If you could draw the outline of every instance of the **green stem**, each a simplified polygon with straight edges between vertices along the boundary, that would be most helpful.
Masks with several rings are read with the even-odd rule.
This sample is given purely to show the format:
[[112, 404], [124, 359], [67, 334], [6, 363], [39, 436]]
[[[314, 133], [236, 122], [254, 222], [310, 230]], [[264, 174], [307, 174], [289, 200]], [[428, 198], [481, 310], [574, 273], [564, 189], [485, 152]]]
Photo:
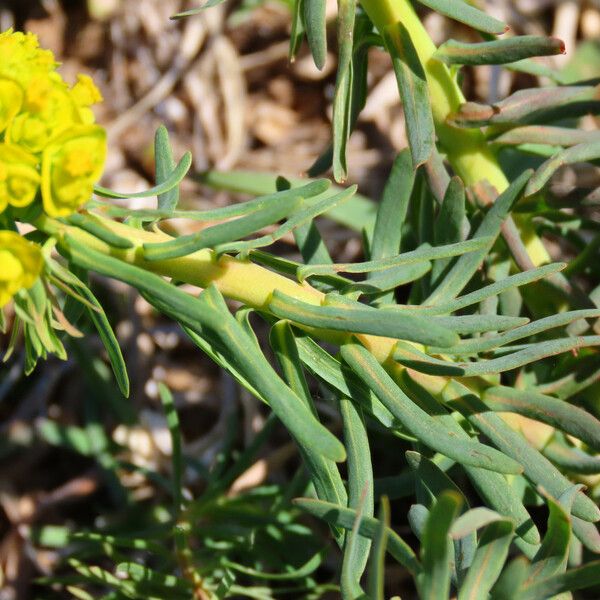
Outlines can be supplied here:
[[[60, 247], [69, 252], [68, 237], [72, 237], [80, 243], [106, 255], [114, 257], [148, 271], [202, 288], [214, 284], [224, 296], [261, 311], [268, 312], [273, 291], [278, 290], [296, 299], [318, 306], [324, 302], [325, 295], [305, 282], [300, 283], [251, 262], [237, 259], [228, 255], [217, 257], [212, 250], [204, 249], [182, 257], [159, 261], [148, 261], [144, 259], [143, 244], [164, 242], [173, 238], [164, 233], [141, 230], [96, 215], [108, 229], [133, 243], [133, 247], [125, 250], [112, 247], [82, 229], [44, 216], [40, 217], [35, 224], [37, 228], [57, 238]], [[383, 363], [391, 359], [396, 341], [395, 339], [359, 334], [357, 338]], [[317, 337], [338, 345], [348, 342], [352, 336], [343, 332], [301, 327]]]
[[401, 22], [409, 33], [424, 69], [427, 78], [433, 115], [439, 140], [452, 166], [467, 186], [486, 179], [500, 192], [504, 191], [509, 183], [479, 129], [461, 129], [449, 126], [446, 121], [449, 115], [456, 112], [465, 99], [459, 87], [446, 65], [433, 58], [436, 47], [415, 12], [409, 0], [361, 0], [361, 4], [377, 28], [382, 33], [396, 23]]
[[[386, 30], [394, 32], [393, 25], [401, 22], [408, 32], [415, 47], [426, 74], [433, 116], [439, 141], [453, 169], [463, 180], [467, 186], [486, 180], [501, 193], [508, 187], [508, 181], [480, 129], [468, 129], [452, 127], [447, 122], [448, 116], [457, 111], [465, 99], [459, 86], [446, 65], [433, 58], [436, 47], [414, 10], [409, 0], [360, 0], [363, 7], [381, 34]], [[549, 261], [550, 258], [543, 244], [528, 222], [520, 218], [519, 223], [522, 237], [532, 260], [536, 266]]]

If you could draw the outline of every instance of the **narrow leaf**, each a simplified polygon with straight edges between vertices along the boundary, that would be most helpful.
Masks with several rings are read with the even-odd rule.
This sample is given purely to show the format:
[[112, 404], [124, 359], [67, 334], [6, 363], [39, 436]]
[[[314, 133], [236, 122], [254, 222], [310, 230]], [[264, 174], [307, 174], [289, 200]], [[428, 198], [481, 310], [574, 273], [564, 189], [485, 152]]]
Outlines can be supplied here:
[[361, 333], [407, 340], [425, 344], [432, 343], [451, 346], [458, 341], [458, 336], [441, 325], [434, 324], [429, 320], [416, 316], [407, 316], [383, 309], [377, 310], [366, 307], [349, 308], [338, 306], [316, 306], [297, 300], [275, 289], [268, 309], [277, 316], [306, 326], [348, 332]]
[[500, 233], [501, 225], [509, 214], [513, 205], [520, 196], [531, 175], [531, 171], [526, 171], [513, 182], [509, 188], [497, 198], [486, 214], [481, 224], [473, 236], [478, 239], [484, 237], [490, 240], [487, 245], [481, 250], [470, 253], [460, 257], [431, 295], [425, 300], [424, 304], [439, 304], [443, 301], [447, 302], [449, 298], [455, 298], [468, 283], [491, 248], [495, 240]]
[[326, 0], [303, 0], [304, 18], [307, 39], [315, 64], [319, 70], [322, 70], [325, 64], [327, 53], [326, 11]]
[[[160, 126], [156, 131], [154, 144], [155, 162], [155, 174], [156, 184], [159, 185], [167, 181], [169, 177], [176, 167], [169, 138], [168, 130], [164, 126]], [[179, 201], [179, 188], [176, 186], [167, 192], [158, 195], [158, 210], [165, 211], [170, 214], [176, 207]]]
[[449, 40], [440, 46], [433, 57], [447, 64], [471, 65], [504, 64], [532, 57], [566, 54], [564, 42], [560, 39], [542, 36], [523, 35], [510, 38], [479, 43], [466, 43], [454, 40]]
[[505, 563], [514, 533], [514, 525], [510, 520], [502, 519], [488, 523], [481, 536], [473, 561], [459, 590], [458, 600], [487, 600], [490, 591], [500, 574]]
[[381, 504], [378, 518], [379, 524], [374, 536], [369, 563], [369, 568], [367, 590], [367, 594], [371, 600], [384, 600], [385, 570], [385, 555], [387, 547], [388, 537], [388, 532], [390, 524], [390, 511], [389, 500], [385, 496], [381, 498]]
[[[294, 500], [294, 504], [303, 510], [331, 524], [351, 530], [356, 520], [356, 512], [351, 509], [312, 499], [299, 498]], [[390, 528], [385, 528], [388, 538], [387, 549], [392, 557], [414, 574], [418, 573], [421, 569], [419, 562], [413, 551], [404, 540]], [[377, 534], [381, 524], [377, 519], [370, 517], [365, 517], [360, 521], [359, 533], [372, 540]]]
[[354, 344], [346, 344], [341, 349], [342, 357], [396, 418], [423, 443], [462, 464], [508, 473], [520, 473], [523, 469], [517, 462], [491, 448], [471, 439], [461, 439], [447, 432], [444, 427], [415, 404], [407, 397], [373, 356], [364, 347]]
[[424, 531], [422, 542], [422, 555], [423, 571], [418, 580], [421, 596], [433, 600], [448, 600], [450, 587], [450, 565], [449, 540], [448, 533], [453, 520], [457, 515], [462, 502], [461, 496], [454, 491], [446, 491], [441, 494], [431, 510]]
[[94, 191], [97, 195], [109, 198], [117, 199], [132, 198], [144, 198], [162, 194], [166, 194], [176, 187], [183, 180], [190, 168], [192, 163], [192, 158], [191, 153], [187, 152], [182, 158], [166, 180], [159, 184], [145, 191], [132, 193], [124, 193], [116, 192], [100, 186], [95, 185]]
[[[348, 398], [340, 398], [339, 407], [342, 418], [345, 445], [347, 454], [348, 476], [348, 507], [360, 512], [361, 518], [374, 516], [374, 484], [373, 467], [371, 463], [371, 452], [367, 433], [361, 408], [356, 406]], [[370, 540], [357, 536], [353, 543], [353, 553], [349, 556], [348, 549], [344, 556], [344, 564], [355, 583], [355, 587], [359, 588], [362, 575], [366, 567], [371, 544]]]
[[588, 412], [576, 406], [552, 397], [528, 390], [520, 390], [503, 386], [498, 386], [487, 389], [481, 398], [492, 410], [497, 411], [513, 412], [548, 424], [581, 440], [597, 451], [600, 451], [600, 421]]
[[600, 107], [597, 96], [599, 91], [593, 86], [564, 86], [526, 89], [516, 92], [507, 98], [492, 105], [488, 105], [468, 102], [460, 106], [458, 112], [449, 116], [448, 120], [450, 124], [462, 127], [480, 127], [495, 124], [506, 124], [521, 125], [554, 121], [567, 116], [574, 117], [591, 112], [597, 112]]
[[404, 110], [407, 133], [414, 169], [428, 160], [432, 153], [435, 141], [435, 132], [430, 103], [428, 86], [424, 70], [412, 41], [409, 33], [400, 21], [392, 26], [388, 26], [383, 33], [385, 38], [386, 46], [392, 58], [392, 63], [396, 76]]
[[422, 4], [441, 14], [457, 21], [465, 24], [477, 30], [497, 35], [505, 33], [509, 29], [506, 24], [488, 15], [484, 12], [467, 3], [462, 0], [417, 0]]
[[[570, 481], [559, 472], [552, 464], [527, 442], [523, 435], [513, 429], [497, 415], [492, 412], [467, 388], [456, 380], [452, 380], [443, 392], [445, 401], [460, 412], [501, 450], [523, 465], [525, 476], [537, 485], [541, 486], [555, 498], [559, 498], [571, 485]], [[587, 521], [594, 522], [600, 519], [600, 511], [593, 501], [580, 492], [574, 501], [573, 514]]]
[[600, 158], [600, 141], [595, 142], [588, 142], [576, 145], [560, 152], [545, 162], [535, 173], [531, 178], [525, 191], [525, 195], [528, 196], [538, 193], [546, 184], [557, 170], [561, 167], [575, 163], [592, 161]]

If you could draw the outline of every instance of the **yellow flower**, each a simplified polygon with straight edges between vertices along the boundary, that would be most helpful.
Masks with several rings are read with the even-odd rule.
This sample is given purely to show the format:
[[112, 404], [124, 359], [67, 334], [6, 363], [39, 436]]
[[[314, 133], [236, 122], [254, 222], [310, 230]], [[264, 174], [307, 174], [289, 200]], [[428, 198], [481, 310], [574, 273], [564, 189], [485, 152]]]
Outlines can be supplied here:
[[4, 211], [9, 204], [15, 207], [24, 207], [28, 205], [35, 199], [40, 183], [40, 177], [36, 167], [38, 163], [36, 158], [17, 146], [6, 144], [0, 144], [0, 213]]
[[0, 230], [0, 308], [6, 305], [19, 290], [30, 288], [35, 282], [42, 271], [43, 261], [42, 253], [38, 245], [28, 241], [16, 232], [5, 230]]
[[103, 101], [103, 98], [101, 93], [90, 76], [83, 74], [79, 74], [77, 78], [77, 82], [71, 89], [71, 95], [76, 104], [81, 107], [88, 107]]
[[10, 29], [0, 34], [0, 76], [9, 78], [18, 82], [24, 90], [31, 80], [41, 75], [49, 76], [58, 66], [51, 51], [39, 48], [39, 44], [37, 36], [31, 33], [16, 32]]
[[69, 90], [65, 83], [58, 79], [45, 76], [41, 76], [32, 80], [26, 90], [22, 112], [13, 119], [7, 130], [6, 139], [11, 143], [20, 145], [29, 151], [35, 153], [41, 153], [51, 140], [74, 124], [80, 124], [81, 120], [78, 108], [70, 95]]
[[66, 216], [74, 212], [91, 198], [93, 191], [93, 186], [101, 176], [106, 156], [106, 134], [104, 129], [95, 125], [82, 125], [73, 127], [52, 141], [44, 151], [42, 159], [42, 196], [45, 213], [53, 217]]
[[4, 77], [0, 77], [0, 133], [2, 133], [19, 112], [22, 106], [24, 94], [20, 85], [13, 80]]

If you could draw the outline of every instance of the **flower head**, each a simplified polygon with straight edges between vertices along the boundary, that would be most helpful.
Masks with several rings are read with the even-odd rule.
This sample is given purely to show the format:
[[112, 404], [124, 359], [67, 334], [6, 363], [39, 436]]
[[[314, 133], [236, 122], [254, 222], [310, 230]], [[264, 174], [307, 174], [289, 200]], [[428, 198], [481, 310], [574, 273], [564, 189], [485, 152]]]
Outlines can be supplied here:
[[21, 145], [29, 151], [35, 153], [41, 153], [53, 138], [75, 124], [81, 123], [80, 114], [67, 86], [64, 82], [45, 77], [40, 77], [32, 80], [26, 91], [22, 110], [12, 121], [8, 128], [6, 138], [9, 142]]
[[106, 156], [106, 135], [104, 129], [95, 125], [85, 125], [71, 128], [52, 142], [44, 151], [42, 162], [42, 194], [44, 209], [48, 215], [56, 217], [70, 214], [89, 199], [93, 191], [93, 186], [100, 176], [103, 168]]
[[[69, 87], [56, 70], [58, 65], [51, 52], [40, 48], [36, 35], [9, 30], [0, 34], [0, 214], [9, 206], [24, 207], [39, 199], [49, 216], [65, 216], [75, 211], [91, 197], [94, 183], [99, 179], [103, 169], [106, 153], [106, 137], [103, 129], [95, 125], [91, 106], [103, 99], [90, 76], [79, 75], [74, 87]], [[39, 197], [40, 182], [43, 194]]]
[[43, 264], [43, 258], [41, 250], [37, 244], [28, 241], [16, 232], [5, 230], [0, 230], [0, 308], [6, 305], [16, 293], [22, 289], [28, 289], [33, 285], [41, 273]]
[[51, 51], [40, 48], [36, 34], [17, 32], [10, 29], [0, 34], [0, 75], [14, 80], [26, 89], [32, 79], [41, 76], [51, 76], [58, 65]]
[[32, 203], [36, 196], [40, 181], [40, 176], [37, 169], [38, 159], [18, 146], [0, 143], [0, 213], [9, 205], [17, 207], [24, 207]]

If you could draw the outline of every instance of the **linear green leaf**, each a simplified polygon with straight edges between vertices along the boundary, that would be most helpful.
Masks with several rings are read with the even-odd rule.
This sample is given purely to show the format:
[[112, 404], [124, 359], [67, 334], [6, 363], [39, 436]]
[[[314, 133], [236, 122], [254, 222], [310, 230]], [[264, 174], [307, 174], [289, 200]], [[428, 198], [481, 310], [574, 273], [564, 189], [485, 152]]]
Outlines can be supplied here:
[[92, 214], [74, 213], [67, 218], [68, 222], [88, 232], [112, 247], [122, 249], [128, 249], [133, 247], [133, 243], [129, 240], [118, 235], [108, 228], [96, 217]]
[[493, 144], [506, 145], [539, 144], [568, 147], [585, 143], [600, 142], [600, 132], [596, 131], [588, 131], [563, 127], [536, 125], [530, 125], [531, 126], [516, 127], [490, 140]]
[[509, 29], [506, 24], [488, 15], [484, 12], [461, 0], [417, 0], [422, 4], [441, 14], [457, 21], [465, 24], [477, 30], [497, 35], [505, 33]]
[[343, 395], [351, 398], [383, 425], [387, 428], [397, 428], [399, 424], [390, 412], [364, 383], [355, 375], [353, 371], [333, 357], [310, 337], [306, 336], [296, 338], [300, 358], [314, 376], [323, 381]]
[[[366, 556], [368, 558], [368, 547], [366, 555], [361, 556], [361, 550], [360, 546], [367, 544], [370, 548], [370, 539], [359, 534], [360, 527], [363, 516], [362, 511], [362, 503], [353, 509], [357, 512], [354, 524], [346, 539], [344, 549], [340, 579], [340, 589], [343, 600], [366, 600], [365, 596], [360, 584], [360, 576], [365, 567], [361, 564]], [[359, 567], [359, 574], [354, 571], [355, 567]]]
[[571, 525], [574, 534], [583, 545], [592, 552], [596, 554], [600, 554], [600, 534], [595, 524], [581, 519], [575, 516], [571, 515]]
[[[208, 171], [198, 177], [200, 182], [213, 188], [223, 190], [254, 195], [272, 194], [278, 190], [278, 176], [266, 173], [247, 171], [230, 171], [226, 172]], [[360, 232], [364, 229], [371, 230], [375, 221], [377, 207], [373, 201], [357, 193], [345, 206], [339, 209], [334, 208], [326, 215], [331, 219], [355, 231]], [[287, 178], [293, 189], [303, 186], [310, 180], [295, 178]], [[339, 193], [341, 188], [333, 185], [327, 193], [332, 194]]]
[[448, 533], [453, 520], [457, 515], [462, 503], [462, 496], [455, 492], [447, 490], [443, 492], [432, 507], [424, 529], [422, 543], [422, 556], [423, 570], [418, 580], [421, 597], [433, 600], [447, 600], [449, 596], [451, 576], [449, 545], [449, 538]]
[[488, 388], [483, 394], [482, 399], [493, 411], [513, 412], [548, 424], [580, 439], [594, 449], [600, 452], [600, 421], [587, 411], [561, 400], [529, 390], [520, 390], [503, 386]]
[[[509, 518], [516, 523], [516, 533], [527, 543], [535, 545], [540, 543], [540, 535], [520, 497], [502, 474], [465, 465], [464, 469], [480, 497], [491, 507], [501, 515]], [[429, 414], [436, 415], [448, 432], [460, 437], [468, 439], [468, 435], [451, 414], [440, 414], [441, 404], [420, 386], [405, 371], [401, 374], [400, 381], [403, 387], [412, 398], [418, 400]]]
[[227, 252], [241, 252], [245, 253], [251, 250], [272, 244], [283, 237], [285, 235], [294, 231], [300, 227], [310, 225], [314, 218], [328, 211], [334, 206], [340, 206], [349, 200], [354, 194], [356, 190], [356, 186], [352, 186], [333, 196], [328, 196], [317, 202], [307, 204], [303, 202], [288, 216], [286, 222], [277, 228], [274, 232], [249, 241], [242, 241], [219, 244], [214, 247], [216, 252], [220, 254]]
[[326, 9], [326, 0], [303, 0], [304, 17], [304, 21], [308, 43], [316, 66], [320, 70], [324, 67], [327, 55]]
[[[270, 342], [286, 382], [295, 393], [316, 416], [316, 412], [310, 392], [303, 372], [296, 342], [288, 321], [280, 321], [271, 328]], [[302, 451], [305, 462], [319, 499], [346, 506], [347, 500], [347, 495], [345, 487], [335, 463], [325, 458], [311, 446], [303, 446]], [[334, 534], [339, 545], [342, 546], [344, 539], [344, 530], [334, 529]]]
[[492, 590], [493, 597], [499, 600], [512, 600], [521, 596], [522, 587], [527, 575], [529, 568], [529, 562], [526, 556], [519, 556], [510, 562], [508, 566], [502, 572]]
[[449, 298], [455, 298], [468, 283], [491, 248], [500, 233], [501, 225], [509, 214], [512, 207], [521, 194], [531, 176], [531, 171], [526, 171], [513, 181], [507, 190], [498, 197], [486, 214], [481, 224], [477, 229], [473, 238], [486, 238], [490, 241], [483, 249], [461, 256], [429, 297], [425, 300], [423, 304], [439, 304], [443, 301], [447, 302]]
[[91, 320], [95, 327], [106, 350], [117, 383], [120, 390], [124, 397], [129, 397], [130, 390], [130, 386], [127, 368], [120, 345], [109, 322], [105, 312], [100, 303], [91, 291], [84, 283], [80, 281], [77, 290], [79, 294], [93, 309], [86, 305], [86, 309]]
[[525, 317], [514, 317], [502, 315], [484, 314], [477, 314], [475, 315], [443, 316], [430, 316], [431, 322], [441, 325], [459, 334], [464, 335], [493, 331], [500, 331], [508, 329], [512, 329], [527, 324], [530, 320]]
[[[492, 412], [467, 388], [456, 380], [452, 380], [445, 388], [443, 394], [445, 402], [460, 412], [501, 450], [506, 454], [523, 465], [525, 476], [535, 484], [541, 486], [555, 498], [559, 498], [571, 485], [570, 481], [565, 477], [542, 455], [526, 441], [522, 434], [514, 430], [497, 415]], [[587, 521], [594, 522], [600, 519], [600, 511], [594, 502], [580, 492], [574, 501], [573, 514]]]
[[323, 456], [337, 462], [345, 460], [346, 456], [343, 444], [317, 420], [302, 401], [278, 376], [262, 353], [257, 353], [255, 341], [246, 335], [242, 327], [230, 313], [220, 293], [215, 286], [211, 284], [200, 297], [209, 306], [218, 312], [220, 318], [211, 321], [208, 325], [221, 340], [233, 357], [233, 361], [263, 397], [267, 399], [276, 414], [302, 446], [309, 445], [319, 449]]
[[356, 8], [356, 0], [340, 0], [338, 7], [338, 18], [337, 23], [338, 33], [338, 66], [333, 106], [333, 167], [334, 179], [339, 182], [345, 181], [347, 177], [346, 145], [351, 133], [352, 123], [352, 107], [353, 67], [352, 61], [353, 55], [353, 43]]
[[421, 372], [436, 375], [448, 375], [463, 376], [486, 375], [509, 371], [538, 361], [548, 357], [583, 348], [594, 346], [600, 346], [600, 336], [581, 336], [552, 340], [529, 345], [525, 348], [497, 358], [475, 362], [454, 362], [441, 360], [430, 356], [415, 349], [410, 350], [404, 345], [397, 347], [394, 353], [394, 359], [406, 366]]
[[566, 267], [566, 263], [553, 263], [510, 276], [452, 300], [445, 302], [441, 302], [437, 307], [425, 307], [423, 310], [430, 314], [444, 314], [460, 310], [478, 303], [486, 299], [516, 287], [520, 287], [547, 277], [562, 270]]
[[408, 316], [387, 310], [375, 310], [369, 307], [359, 308], [349, 308], [337, 306], [315, 306], [295, 299], [275, 289], [269, 304], [269, 310], [279, 318], [287, 319], [306, 326], [347, 332], [362, 333], [413, 341], [418, 343], [444, 345], [453, 346], [458, 340], [458, 335], [442, 326], [434, 324], [429, 320], [416, 316]]
[[[334, 460], [345, 460], [345, 451], [337, 438], [318, 422], [302, 402], [277, 375], [262, 354], [257, 355], [255, 342], [248, 337], [243, 328], [221, 303], [214, 301], [220, 297], [215, 288], [208, 288], [213, 291], [209, 297], [205, 291], [201, 299], [194, 298], [168, 283], [158, 276], [83, 246], [68, 236], [66, 241], [73, 261], [83, 267], [125, 282], [158, 299], [161, 310], [195, 332], [199, 326], [213, 329], [224, 345], [234, 356], [234, 363], [257, 391], [270, 403], [272, 409], [300, 443], [315, 444], [316, 440], [323, 455]], [[213, 299], [212, 305], [207, 302], [208, 297]]]
[[382, 32], [384, 36], [386, 45], [392, 59], [392, 64], [396, 77], [405, 115], [405, 121], [410, 150], [413, 163], [415, 169], [428, 160], [432, 153], [435, 141], [435, 131], [429, 96], [429, 92], [425, 73], [409, 33], [401, 22], [389, 26]]
[[371, 550], [367, 587], [367, 591], [368, 597], [372, 600], [384, 600], [385, 568], [385, 555], [387, 547], [388, 537], [388, 531], [390, 524], [390, 511], [389, 500], [385, 496], [381, 498], [380, 510], [378, 517], [379, 523], [378, 527], [373, 538], [373, 544]]
[[94, 532], [76, 532], [70, 536], [72, 540], [106, 545], [108, 547], [136, 549], [154, 553], [158, 555], [168, 555], [168, 550], [161, 544], [155, 541], [142, 538], [138, 538], [105, 534]]
[[182, 440], [178, 414], [176, 410], [172, 394], [168, 388], [161, 382], [158, 387], [160, 399], [164, 410], [171, 439], [172, 451], [173, 482], [175, 515], [181, 510], [182, 504], [183, 472]]
[[451, 39], [441, 45], [435, 53], [433, 57], [447, 64], [472, 65], [505, 64], [532, 57], [565, 54], [565, 46], [561, 39], [542, 36], [523, 35], [510, 38], [479, 43], [466, 43]]
[[145, 191], [132, 193], [124, 193], [118, 192], [96, 185], [94, 188], [94, 193], [103, 197], [116, 199], [133, 198], [144, 198], [157, 195], [166, 194], [178, 185], [186, 175], [190, 168], [192, 163], [192, 157], [190, 152], [186, 152], [175, 168], [166, 180], [159, 184]]
[[[377, 213], [370, 255], [371, 260], [378, 260], [398, 255], [400, 251], [403, 225], [407, 214], [409, 200], [414, 186], [415, 172], [412, 167], [412, 160], [409, 149], [405, 149], [396, 156], [384, 189]], [[394, 301], [393, 293], [388, 293], [378, 299], [377, 304]], [[374, 287], [384, 288], [381, 284], [375, 283]], [[369, 275], [370, 280], [373, 275]]]
[[531, 178], [525, 191], [525, 195], [528, 196], [538, 193], [546, 184], [557, 170], [563, 166], [580, 162], [586, 162], [595, 160], [600, 158], [600, 141], [579, 144], [559, 152], [544, 163], [535, 173]]
[[[293, 501], [296, 506], [314, 516], [332, 524], [351, 530], [356, 520], [356, 511], [329, 503], [306, 498], [298, 498]], [[408, 544], [394, 531], [390, 528], [385, 528], [388, 538], [387, 549], [391, 556], [415, 575], [421, 570], [421, 566], [416, 556]], [[377, 534], [381, 522], [371, 517], [364, 517], [360, 523], [359, 533], [372, 540]]]
[[542, 452], [545, 457], [558, 466], [561, 470], [579, 474], [588, 474], [593, 475], [600, 474], [600, 457], [596, 456], [592, 456], [575, 447], [571, 447], [565, 444], [553, 440], [544, 447]]
[[209, 8], [216, 6], [224, 2], [226, 0], [207, 0], [201, 7], [192, 9], [172, 15], [169, 19], [177, 20], [189, 17], [194, 16]]
[[415, 173], [412, 167], [412, 161], [409, 150], [405, 149], [398, 154], [395, 159], [384, 189], [382, 198], [378, 208], [371, 250], [371, 259], [375, 261], [386, 258], [397, 256], [400, 251], [402, 228], [408, 209], [408, 205], [415, 181]]
[[481, 536], [473, 561], [459, 590], [458, 600], [487, 600], [490, 591], [500, 574], [505, 563], [514, 533], [514, 523], [507, 519], [498, 519], [487, 524]]
[[[451, 538], [458, 539], [476, 531], [481, 528], [485, 527], [489, 524], [503, 519], [503, 517], [498, 513], [485, 507], [476, 507], [457, 517], [450, 529]], [[504, 520], [512, 522], [509, 518]]]
[[303, 565], [296, 569], [283, 573], [268, 573], [254, 569], [248, 567], [231, 561], [225, 558], [222, 562], [224, 566], [258, 579], [264, 579], [276, 581], [288, 581], [294, 579], [301, 579], [310, 575], [322, 564], [325, 553], [323, 550], [313, 556]]
[[600, 584], [600, 561], [592, 561], [581, 567], [556, 575], [535, 583], [524, 589], [521, 596], [522, 600], [545, 600], [563, 593], [594, 587]]
[[[162, 125], [157, 129], [155, 136], [154, 146], [155, 162], [155, 177], [157, 185], [164, 183], [169, 177], [176, 167], [169, 138], [169, 134], [167, 128]], [[165, 211], [170, 213], [176, 208], [179, 201], [179, 188], [176, 186], [167, 192], [158, 195], [158, 210]]]
[[597, 112], [600, 107], [598, 99], [598, 89], [594, 86], [563, 86], [526, 89], [518, 91], [503, 100], [491, 105], [468, 102], [462, 105], [458, 111], [448, 117], [448, 122], [453, 125], [463, 127], [480, 127], [495, 124], [503, 124], [522, 125], [555, 121], [565, 116], [575, 117], [590, 112]]
[[290, 63], [294, 62], [303, 40], [305, 33], [303, 18], [303, 0], [294, 0], [292, 10], [289, 51], [288, 56]]
[[[463, 238], [463, 234], [466, 216], [465, 209], [465, 192], [464, 185], [459, 177], [453, 177], [450, 181], [446, 190], [434, 227], [434, 238], [436, 246], [448, 245], [461, 242]], [[432, 283], [437, 284], [439, 278], [450, 262], [449, 258], [436, 261], [433, 266], [431, 275]]]
[[[600, 310], [596, 309], [586, 309], [588, 310], [572, 311], [566, 312], [540, 319], [507, 332], [502, 333], [498, 335], [479, 340], [462, 340], [456, 347], [449, 349], [434, 348], [430, 347], [428, 352], [435, 353], [438, 351], [448, 354], [466, 355], [484, 352], [499, 348], [509, 343], [540, 334], [555, 328], [564, 326], [581, 319], [596, 318], [600, 318]], [[531, 272], [527, 271], [519, 275], [524, 275]]]
[[301, 197], [270, 205], [235, 220], [215, 225], [196, 233], [190, 234], [165, 242], [144, 244], [144, 256], [146, 260], [165, 260], [187, 255], [205, 248], [210, 248], [245, 237], [288, 216], [300, 205]]
[[557, 501], [550, 496], [545, 497], [549, 508], [548, 527], [540, 548], [533, 560], [525, 585], [566, 570], [571, 538], [571, 532], [570, 513], [574, 499], [585, 486], [575, 485], [567, 489]]
[[[360, 512], [361, 518], [374, 516], [374, 479], [369, 442], [361, 407], [355, 406], [352, 401], [346, 398], [339, 398], [339, 408], [342, 419], [344, 435], [344, 443], [347, 454], [348, 476], [348, 507]], [[353, 543], [354, 551], [351, 557], [344, 556], [344, 564], [358, 588], [368, 560], [369, 550], [371, 545], [370, 540], [357, 536]]]
[[519, 474], [522, 470], [521, 465], [503, 454], [474, 440], [461, 439], [451, 432], [447, 432], [444, 427], [415, 404], [396, 384], [390, 376], [370, 353], [363, 347], [356, 344], [346, 344], [340, 349], [343, 359], [400, 422], [423, 443], [435, 450], [463, 464], [501, 472]]
[[[468, 509], [468, 501], [460, 489], [441, 468], [432, 461], [417, 452], [407, 451], [406, 456], [409, 467], [415, 471], [416, 482], [418, 480], [417, 498], [429, 508], [433, 505], [443, 492], [449, 490], [460, 496], [462, 510]], [[453, 568], [455, 578], [460, 582], [473, 557], [477, 543], [475, 532], [472, 532], [461, 538], [453, 538], [454, 550]]]
[[415, 250], [392, 256], [360, 263], [346, 263], [315, 265], [307, 265], [299, 268], [297, 275], [300, 282], [313, 275], [320, 275], [333, 274], [341, 272], [352, 273], [369, 273], [421, 262], [458, 256], [473, 252], [479, 251], [487, 246], [492, 240], [487, 237], [479, 237], [479, 238], [442, 246], [432, 247], [426, 244]]

